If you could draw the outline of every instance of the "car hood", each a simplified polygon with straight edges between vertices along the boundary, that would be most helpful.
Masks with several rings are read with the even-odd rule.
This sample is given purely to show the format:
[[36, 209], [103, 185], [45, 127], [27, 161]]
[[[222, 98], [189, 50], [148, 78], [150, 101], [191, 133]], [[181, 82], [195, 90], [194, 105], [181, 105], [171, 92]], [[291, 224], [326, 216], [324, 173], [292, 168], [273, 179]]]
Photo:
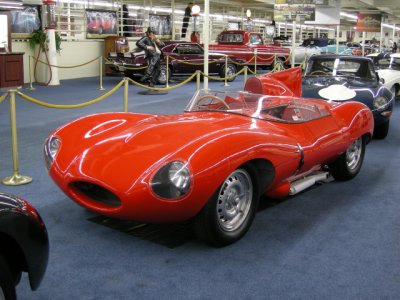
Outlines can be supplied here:
[[129, 177], [136, 178], [167, 161], [176, 159], [188, 161], [195, 151], [211, 141], [216, 140], [249, 123], [249, 118], [235, 115], [219, 113], [191, 113], [180, 115], [162, 115], [158, 116], [123, 113], [115, 113], [111, 114], [100, 114], [80, 119], [65, 126], [53, 134], [61, 139], [61, 146], [56, 157], [57, 172], [67, 172], [79, 176], [83, 176], [87, 178], [95, 178], [106, 183], [110, 179], [108, 174], [127, 174], [125, 170], [129, 170]]
[[377, 72], [379, 76], [380, 77], [386, 79], [384, 80], [390, 79], [395, 76], [398, 77], [400, 77], [400, 71], [391, 69], [378, 69]]
[[319, 95], [319, 91], [332, 85], [343, 85], [350, 89], [354, 90], [357, 94], [353, 98], [348, 100], [356, 100], [361, 102], [365, 104], [371, 108], [373, 104], [373, 101], [376, 96], [374, 91], [379, 87], [377, 83], [369, 81], [366, 84], [366, 81], [351, 77], [346, 78], [346, 77], [319, 76], [304, 76], [302, 84], [302, 93], [303, 97], [312, 98], [323, 98]]

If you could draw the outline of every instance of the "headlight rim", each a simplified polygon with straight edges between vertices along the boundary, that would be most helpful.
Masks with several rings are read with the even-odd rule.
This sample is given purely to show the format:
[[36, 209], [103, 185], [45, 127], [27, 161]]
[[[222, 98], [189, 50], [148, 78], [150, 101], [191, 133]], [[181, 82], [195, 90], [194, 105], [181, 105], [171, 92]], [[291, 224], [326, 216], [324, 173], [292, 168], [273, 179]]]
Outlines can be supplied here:
[[[191, 191], [193, 187], [193, 177], [191, 167], [188, 161], [181, 159], [175, 159], [166, 161], [154, 172], [149, 181], [149, 186], [152, 193], [158, 198], [168, 201], [178, 201], [187, 196]], [[169, 172], [170, 168], [166, 168], [174, 163], [179, 163], [183, 165], [187, 171], [188, 175], [187, 185], [186, 189], [178, 195], [164, 195], [162, 189], [168, 188], [165, 184], [169, 184], [177, 191], [178, 189], [175, 184], [171, 181], [167, 182], [162, 182], [158, 181], [157, 176], [162, 175], [163, 171], [169, 180]]]
[[[47, 170], [50, 170], [55, 158], [59, 152], [61, 145], [61, 139], [53, 134], [46, 139], [44, 147], [44, 154], [46, 166]], [[55, 140], [58, 143], [56, 151], [52, 150], [52, 145]]]

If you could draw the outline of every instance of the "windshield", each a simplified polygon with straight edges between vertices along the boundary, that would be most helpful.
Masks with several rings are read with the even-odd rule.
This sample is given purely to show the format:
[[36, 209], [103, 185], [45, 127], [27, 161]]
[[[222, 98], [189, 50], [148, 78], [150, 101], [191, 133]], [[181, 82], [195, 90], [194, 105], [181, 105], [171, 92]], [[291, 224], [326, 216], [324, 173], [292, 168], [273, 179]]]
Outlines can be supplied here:
[[223, 91], [201, 90], [196, 92], [185, 110], [188, 112], [220, 112], [236, 114], [264, 120], [292, 123], [298, 123], [308, 121], [330, 115], [328, 104], [323, 101], [314, 101], [301, 98], [282, 96], [272, 96], [256, 94], [241, 91], [237, 92], [229, 91]]
[[393, 57], [389, 57], [385, 56], [387, 57], [377, 58], [376, 59], [376, 65], [381, 69], [391, 69], [400, 71], [400, 56], [396, 57], [392, 56]]
[[366, 60], [355, 59], [347, 58], [333, 58], [323, 58], [313, 59], [309, 61], [305, 74], [305, 75], [318, 76], [350, 76], [359, 77], [365, 79], [370, 79], [376, 80], [376, 76], [372, 61]]

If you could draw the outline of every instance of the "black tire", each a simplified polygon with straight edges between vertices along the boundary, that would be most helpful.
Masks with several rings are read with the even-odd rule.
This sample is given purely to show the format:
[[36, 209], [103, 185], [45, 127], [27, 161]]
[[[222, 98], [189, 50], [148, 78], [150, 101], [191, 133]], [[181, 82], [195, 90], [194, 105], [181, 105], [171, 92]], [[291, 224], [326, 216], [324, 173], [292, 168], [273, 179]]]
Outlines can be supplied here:
[[16, 298], [16, 293], [14, 283], [14, 279], [10, 268], [7, 263], [2, 254], [0, 254], [0, 298], [1, 300], [3, 295], [5, 300], [15, 300]]
[[335, 162], [331, 164], [332, 174], [335, 179], [343, 181], [352, 179], [358, 174], [361, 168], [363, 161], [365, 153], [366, 143], [366, 137], [360, 137], [354, 141], [344, 153], [340, 155], [340, 156]]
[[124, 74], [124, 76], [129, 78], [133, 80], [135, 80], [133, 71], [131, 70], [129, 70], [125, 69]]
[[[167, 70], [166, 65], [161, 65], [160, 68], [160, 70], [158, 78], [158, 83], [161, 84], [166, 84], [166, 74]], [[172, 73], [172, 69], [173, 68], [169, 67], [168, 72], [168, 82], [170, 82], [171, 77]]]
[[[229, 79], [226, 81], [230, 82], [234, 81], [236, 79], [236, 75], [235, 77], [229, 78], [233, 75], [237, 72], [237, 69], [235, 65], [233, 64], [229, 64], [228, 62], [226, 75]], [[225, 64], [224, 64], [221, 69], [220, 72], [220, 76], [221, 78], [225, 78]]]
[[389, 130], [390, 119], [388, 121], [384, 123], [377, 126], [375, 126], [374, 131], [373, 137], [376, 139], [385, 139], [388, 134]]
[[213, 246], [222, 247], [230, 244], [238, 240], [243, 237], [250, 227], [254, 219], [258, 207], [259, 197], [259, 185], [256, 171], [252, 165], [247, 164], [232, 172], [219, 187], [211, 198], [196, 218], [194, 224], [196, 233], [198, 238]]

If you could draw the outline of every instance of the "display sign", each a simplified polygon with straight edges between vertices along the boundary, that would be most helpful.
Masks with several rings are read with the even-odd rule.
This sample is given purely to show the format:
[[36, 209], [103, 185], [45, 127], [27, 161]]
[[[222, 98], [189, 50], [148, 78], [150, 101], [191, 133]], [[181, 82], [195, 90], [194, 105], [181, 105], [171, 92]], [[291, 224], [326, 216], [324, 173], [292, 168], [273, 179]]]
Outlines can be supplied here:
[[40, 6], [32, 6], [26, 5], [22, 7], [22, 10], [11, 11], [11, 30], [13, 34], [13, 37], [29, 37], [33, 32], [41, 27], [40, 12]]
[[172, 37], [172, 26], [171, 15], [167, 15], [149, 14], [149, 26], [154, 30], [155, 30], [156, 34], [159, 38], [166, 39], [171, 39]]
[[86, 9], [86, 22], [87, 38], [103, 38], [107, 36], [117, 36], [117, 14], [115, 11], [101, 10]]
[[305, 1], [287, 0], [276, 0], [274, 7], [274, 20], [280, 22], [289, 20], [306, 21], [304, 20], [311, 21], [315, 21], [315, 1], [309, 1], [303, 0]]
[[379, 14], [369, 14], [359, 13], [356, 27], [356, 31], [359, 32], [380, 32], [381, 30], [381, 15]]

